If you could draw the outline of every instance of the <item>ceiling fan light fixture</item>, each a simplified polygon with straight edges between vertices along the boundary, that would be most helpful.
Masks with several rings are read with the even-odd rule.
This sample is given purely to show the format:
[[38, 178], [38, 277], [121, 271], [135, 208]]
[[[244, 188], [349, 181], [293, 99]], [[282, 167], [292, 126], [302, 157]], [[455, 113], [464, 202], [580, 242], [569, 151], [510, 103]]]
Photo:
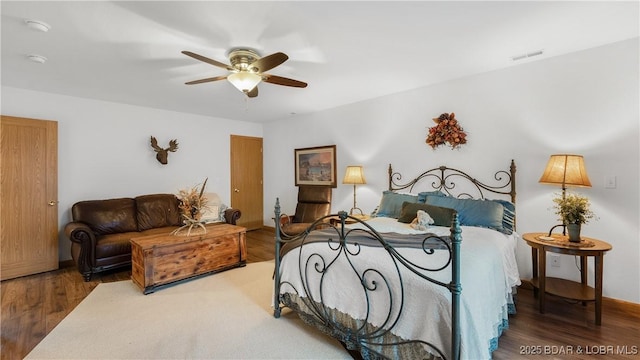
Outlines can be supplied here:
[[283, 86], [303, 88], [307, 87], [307, 83], [300, 81], [279, 76], [272, 75], [264, 73], [282, 64], [288, 59], [287, 55], [281, 52], [277, 52], [260, 58], [256, 51], [245, 49], [233, 49], [229, 54], [230, 65], [218, 61], [189, 51], [182, 51], [183, 54], [198, 60], [229, 71], [230, 73], [224, 76], [218, 76], [191, 81], [184, 83], [188, 85], [201, 84], [226, 79], [235, 87], [243, 93], [249, 98], [254, 98], [258, 96], [258, 89], [257, 85], [262, 82]]
[[228, 81], [232, 84], [239, 90], [242, 92], [247, 93], [254, 89], [261, 81], [262, 77], [257, 74], [249, 72], [237, 72], [227, 76]]

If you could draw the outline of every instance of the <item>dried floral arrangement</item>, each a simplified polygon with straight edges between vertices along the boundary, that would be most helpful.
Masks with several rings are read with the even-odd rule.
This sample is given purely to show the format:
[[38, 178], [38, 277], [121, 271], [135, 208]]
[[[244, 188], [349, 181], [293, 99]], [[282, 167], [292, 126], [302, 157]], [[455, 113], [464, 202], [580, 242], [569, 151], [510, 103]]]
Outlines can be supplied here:
[[448, 144], [453, 149], [467, 142], [466, 137], [467, 136], [463, 129], [455, 118], [455, 114], [453, 112], [449, 114], [445, 112], [438, 117], [432, 119], [437, 125], [430, 128], [425, 142], [434, 149], [441, 145], [445, 145]]
[[173, 234], [177, 234], [183, 229], [188, 228], [187, 236], [190, 235], [191, 231], [194, 226], [202, 228], [206, 233], [206, 229], [201, 222], [202, 214], [207, 207], [208, 200], [204, 192], [208, 178], [206, 178], [199, 191], [197, 186], [187, 189], [180, 190], [178, 194], [178, 198], [180, 201], [179, 208], [182, 214], [181, 214], [184, 219], [183, 221], [185, 225], [173, 231]]
[[588, 198], [577, 194], [567, 194], [563, 197], [559, 195], [553, 199], [555, 210], [561, 221], [565, 224], [586, 224], [591, 219], [595, 218], [595, 215], [590, 208], [590, 203]]

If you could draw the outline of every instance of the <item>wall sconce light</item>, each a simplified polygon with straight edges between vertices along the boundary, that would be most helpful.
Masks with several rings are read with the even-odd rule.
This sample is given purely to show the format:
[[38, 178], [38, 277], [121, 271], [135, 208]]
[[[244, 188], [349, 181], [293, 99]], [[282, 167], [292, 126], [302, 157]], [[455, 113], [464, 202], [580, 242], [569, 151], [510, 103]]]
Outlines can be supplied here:
[[353, 206], [350, 210], [349, 214], [355, 217], [355, 211], [358, 210], [361, 216], [365, 216], [364, 215], [363, 211], [357, 207], [356, 202], [356, 184], [366, 184], [366, 179], [365, 179], [362, 166], [347, 166], [344, 178], [343, 179], [343, 184], [353, 184], [354, 189], [353, 198]]

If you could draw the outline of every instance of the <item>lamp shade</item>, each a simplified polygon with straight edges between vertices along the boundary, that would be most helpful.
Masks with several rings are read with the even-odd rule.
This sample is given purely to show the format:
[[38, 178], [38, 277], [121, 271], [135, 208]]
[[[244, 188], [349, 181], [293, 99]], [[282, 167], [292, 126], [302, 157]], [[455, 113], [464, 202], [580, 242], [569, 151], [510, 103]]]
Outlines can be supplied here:
[[343, 179], [343, 184], [366, 184], [366, 179], [365, 179], [362, 166], [347, 166], [344, 178]]
[[244, 71], [231, 74], [227, 76], [227, 80], [232, 84], [239, 90], [245, 93], [249, 92], [262, 80], [261, 76], [254, 73]]
[[560, 154], [551, 155], [543, 174], [538, 182], [548, 184], [555, 184], [560, 185], [564, 188], [567, 186], [591, 187], [591, 183], [588, 177], [584, 163], [583, 155]]

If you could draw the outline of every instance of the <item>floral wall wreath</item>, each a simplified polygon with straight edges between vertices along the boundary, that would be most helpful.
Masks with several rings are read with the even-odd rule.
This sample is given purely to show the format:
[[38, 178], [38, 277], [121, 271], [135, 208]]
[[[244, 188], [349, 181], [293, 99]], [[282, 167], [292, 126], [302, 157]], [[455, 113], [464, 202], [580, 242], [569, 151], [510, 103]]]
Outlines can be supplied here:
[[449, 114], [445, 112], [438, 117], [432, 119], [437, 125], [430, 128], [425, 142], [434, 149], [441, 145], [449, 145], [453, 150], [461, 145], [466, 143], [466, 134], [455, 118], [455, 114], [453, 112]]

